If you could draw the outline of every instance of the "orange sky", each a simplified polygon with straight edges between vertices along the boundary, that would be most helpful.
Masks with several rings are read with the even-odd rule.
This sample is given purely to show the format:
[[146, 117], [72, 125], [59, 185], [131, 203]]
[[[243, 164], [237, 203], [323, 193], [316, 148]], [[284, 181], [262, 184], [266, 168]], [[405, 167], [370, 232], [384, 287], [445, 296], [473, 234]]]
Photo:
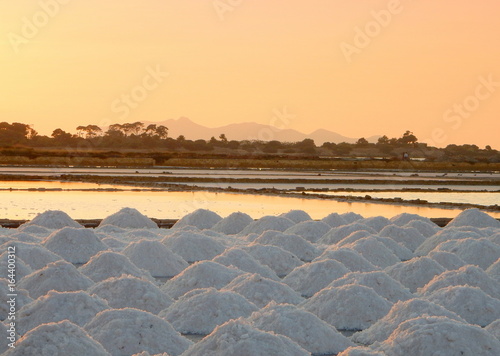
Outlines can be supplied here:
[[209, 127], [249, 121], [271, 124], [275, 111], [285, 107], [294, 116], [288, 127], [307, 133], [322, 127], [352, 137], [385, 134], [398, 137], [409, 128], [420, 140], [439, 146], [451, 143], [473, 143], [483, 147], [488, 143], [499, 150], [500, 76], [500, 5], [499, 0], [418, 0], [307, 0], [126, 0], [114, 1], [92, 0], [0, 1], [0, 121], [29, 123], [45, 135], [59, 127], [73, 132], [78, 125], [119, 123], [137, 121], [157, 121], [184, 116]]

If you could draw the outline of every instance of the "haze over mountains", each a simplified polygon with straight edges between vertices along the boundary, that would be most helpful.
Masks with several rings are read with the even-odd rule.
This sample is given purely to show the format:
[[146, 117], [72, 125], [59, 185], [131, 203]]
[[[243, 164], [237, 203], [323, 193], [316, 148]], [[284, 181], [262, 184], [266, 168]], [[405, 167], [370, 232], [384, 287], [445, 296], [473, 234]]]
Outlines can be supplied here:
[[[360, 137], [355, 138], [347, 137], [337, 133], [323, 129], [319, 129], [309, 134], [307, 134], [291, 129], [280, 129], [276, 127], [251, 122], [231, 124], [219, 127], [211, 128], [200, 125], [187, 118], [183, 117], [178, 119], [171, 119], [160, 122], [154, 122], [156, 124], [168, 127], [169, 131], [169, 137], [176, 138], [181, 135], [190, 140], [202, 139], [209, 140], [212, 136], [218, 139], [221, 134], [225, 134], [228, 140], [255, 140], [270, 141], [275, 140], [283, 142], [294, 142], [301, 141], [307, 138], [313, 139], [317, 145], [321, 145], [325, 142], [342, 143], [340, 142], [355, 143]], [[380, 136], [372, 136], [370, 137], [364, 137], [370, 142], [376, 142]], [[148, 125], [153, 122], [147, 122]]]

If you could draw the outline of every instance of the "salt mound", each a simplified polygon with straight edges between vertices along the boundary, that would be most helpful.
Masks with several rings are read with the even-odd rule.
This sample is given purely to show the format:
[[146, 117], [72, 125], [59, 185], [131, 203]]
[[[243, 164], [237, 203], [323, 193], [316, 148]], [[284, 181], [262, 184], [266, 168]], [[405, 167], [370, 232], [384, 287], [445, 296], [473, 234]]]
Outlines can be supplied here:
[[56, 323], [43, 324], [32, 330], [18, 340], [15, 348], [11, 349], [4, 354], [6, 356], [17, 356], [44, 355], [60, 356], [75, 355], [98, 356], [110, 356], [110, 354], [104, 349], [102, 345], [93, 339], [81, 328], [67, 320]]
[[391, 238], [387, 237], [374, 236], [372, 237], [381, 242], [400, 259], [400, 260], [405, 261], [412, 259], [414, 256], [413, 252], [407, 248], [402, 244], [400, 244], [395, 241]]
[[338, 354], [337, 356], [386, 356], [384, 353], [373, 350], [365, 347], [358, 346], [356, 347], [350, 347], [344, 351]]
[[33, 234], [37, 235], [46, 236], [51, 232], [50, 230], [44, 227], [37, 225], [30, 225], [24, 224], [19, 227], [18, 227], [17, 231], [20, 232], [28, 234]]
[[400, 227], [396, 225], [388, 225], [379, 232], [379, 236], [392, 238], [395, 241], [403, 245], [411, 251], [414, 252], [426, 239], [418, 230], [414, 228], [410, 228]]
[[250, 274], [249, 273], [236, 277], [234, 280], [224, 287], [224, 290], [233, 291], [243, 296], [257, 306], [262, 308], [272, 301], [279, 303], [298, 304], [302, 302], [303, 298], [299, 296], [296, 292], [287, 285], [283, 283], [264, 278], [257, 274]]
[[282, 232], [296, 224], [287, 218], [276, 216], [265, 216], [255, 221], [254, 221], [244, 228], [240, 234], [241, 235], [247, 235], [253, 233], [260, 234], [268, 230], [274, 230]]
[[232, 248], [227, 250], [219, 256], [215, 257], [212, 261], [216, 262], [228, 267], [233, 266], [245, 272], [256, 273], [264, 277], [275, 280], [279, 279], [275, 272], [267, 266], [263, 265], [252, 256], [248, 253], [241, 249], [237, 248]]
[[231, 214], [225, 218], [216, 223], [211, 229], [214, 231], [223, 233], [228, 235], [232, 235], [240, 233], [244, 228], [254, 221], [249, 215], [241, 212], [236, 212]]
[[28, 226], [35, 225], [43, 227], [54, 230], [59, 229], [66, 227], [80, 228], [83, 227], [69, 216], [69, 215], [62, 211], [54, 211], [48, 210], [43, 213], [39, 214], [32, 220], [22, 225], [24, 230]]
[[316, 315], [321, 319], [341, 330], [362, 330], [367, 328], [387, 314], [392, 307], [392, 303], [379, 295], [372, 288], [351, 284], [339, 287], [329, 287], [322, 290], [301, 305], [303, 309]]
[[88, 289], [88, 293], [97, 295], [107, 301], [110, 307], [117, 309], [126, 308], [134, 308], [152, 313], [157, 314], [162, 310], [167, 308], [174, 302], [171, 298], [161, 291], [161, 289], [149, 281], [130, 276], [124, 275], [118, 278], [110, 278], [96, 284]]
[[475, 227], [482, 228], [487, 227], [500, 228], [500, 222], [494, 218], [476, 208], [465, 210], [458, 215], [453, 219], [450, 222], [447, 226], [448, 227], [474, 226]]
[[469, 323], [478, 325], [483, 327], [500, 318], [500, 300], [490, 297], [480, 289], [476, 287], [462, 286], [454, 286], [452, 287], [442, 288], [428, 295], [427, 299], [437, 304], [441, 305], [447, 309], [456, 313], [463, 318]]
[[485, 330], [487, 330], [487, 331], [498, 339], [500, 340], [500, 319], [497, 320], [486, 327]]
[[500, 282], [500, 257], [496, 262], [491, 265], [486, 271], [487, 274], [492, 278]]
[[127, 243], [123, 241], [113, 237], [108, 237], [103, 237], [101, 241], [105, 244], [111, 249], [116, 252], [121, 251], [127, 246]]
[[326, 223], [332, 227], [338, 227], [343, 225], [347, 225], [348, 223], [346, 220], [337, 213], [332, 213], [330, 214], [321, 220], [321, 221]]
[[64, 292], [62, 293], [51, 291], [49, 293], [41, 297], [19, 310], [17, 321], [17, 332], [21, 335], [42, 324], [50, 323], [68, 320], [77, 325], [82, 327], [95, 316], [99, 312], [110, 308], [106, 301], [96, 296], [91, 296], [85, 292]]
[[316, 242], [331, 229], [331, 226], [323, 222], [319, 221], [303, 221], [285, 230], [285, 234], [294, 234], [299, 236], [311, 242]]
[[421, 234], [426, 238], [427, 238], [435, 234], [439, 231], [440, 231], [440, 227], [433, 223], [428, 223], [423, 221], [417, 220], [413, 220], [402, 227], [405, 228], [414, 228]]
[[221, 325], [230, 320], [249, 316], [258, 309], [255, 305], [239, 294], [227, 291], [218, 291], [213, 288], [208, 289], [199, 289], [187, 293], [167, 309], [161, 312], [159, 316], [170, 322], [176, 330], [184, 334], [197, 334], [204, 335], [209, 334], [219, 325]]
[[468, 265], [456, 255], [452, 253], [436, 251], [432, 251], [427, 255], [448, 270], [456, 270], [466, 265]]
[[381, 268], [385, 268], [400, 262], [401, 260], [389, 249], [381, 242], [376, 239], [372, 237], [367, 237], [359, 240], [349, 245], [344, 246], [347, 248], [350, 248], [358, 252], [371, 263]]
[[94, 232], [88, 229], [78, 229], [70, 227], [66, 227], [53, 233], [43, 241], [42, 245], [52, 252], [60, 256], [70, 263], [84, 263], [88, 262], [90, 258], [99, 252], [107, 249], [107, 246], [96, 236]]
[[398, 281], [413, 293], [417, 292], [418, 289], [423, 287], [437, 275], [445, 272], [445, 268], [433, 259], [426, 257], [421, 257], [419, 258], [415, 258], [409, 261], [399, 263], [385, 269], [385, 272], [391, 277]]
[[158, 225], [153, 221], [141, 213], [137, 210], [132, 208], [124, 208], [119, 211], [109, 216], [102, 220], [99, 226], [111, 225], [127, 229], [140, 229], [144, 228], [151, 229], [158, 229]]
[[437, 247], [440, 243], [452, 240], [456, 240], [468, 238], [476, 238], [478, 239], [482, 237], [478, 234], [473, 232], [461, 231], [457, 231], [454, 227], [449, 229], [443, 229], [434, 235], [426, 239], [415, 251], [416, 255], [420, 256], [424, 256], [428, 254]]
[[149, 271], [152, 276], [157, 277], [171, 277], [176, 275], [189, 266], [188, 263], [180, 256], [174, 253], [162, 243], [158, 241], [145, 240], [141, 240], [130, 244], [121, 252], [126, 256], [137, 266], [142, 269]]
[[348, 224], [364, 219], [362, 215], [357, 214], [353, 212], [347, 212], [349, 213], [344, 213], [340, 215]]
[[345, 337], [330, 325], [323, 321], [313, 314], [300, 309], [292, 305], [271, 303], [259, 311], [254, 313], [247, 319], [254, 327], [264, 331], [280, 334], [288, 337], [297, 343], [306, 350], [317, 355], [336, 354], [355, 344]]
[[373, 236], [372, 234], [365, 230], [361, 230], [352, 233], [343, 239], [334, 246], [340, 247], [353, 243], [363, 238]]
[[368, 272], [378, 270], [379, 268], [375, 266], [354, 249], [348, 248], [340, 248], [333, 250], [325, 250], [323, 254], [319, 257], [312, 262], [314, 262], [328, 259], [332, 259], [336, 260], [340, 262], [351, 271], [356, 272]]
[[495, 233], [497, 234], [494, 234], [488, 237], [489, 240], [499, 245], [500, 245], [500, 233]]
[[310, 297], [322, 289], [326, 287], [335, 280], [342, 277], [350, 272], [342, 263], [332, 259], [326, 259], [328, 260], [319, 261], [310, 263], [297, 267], [284, 278], [282, 281], [304, 297]]
[[97, 341], [101, 343], [107, 351], [113, 355], [132, 355], [139, 352], [146, 351], [152, 354], [167, 352], [173, 356], [179, 355], [192, 345], [192, 342], [183, 337], [178, 333], [174, 329], [168, 322], [148, 312], [126, 308], [128, 309], [108, 310], [104, 311], [98, 314], [85, 326], [85, 330]]
[[362, 285], [373, 289], [378, 294], [393, 303], [398, 301], [412, 299], [414, 295], [400, 283], [382, 271], [376, 271], [372, 272], [352, 272], [332, 282], [329, 286], [332, 287], [339, 287], [351, 284]]
[[276, 231], [266, 231], [257, 238], [252, 244], [273, 245], [282, 248], [290, 252], [304, 261], [310, 261], [317, 257], [320, 253], [320, 252], [315, 246], [305, 239], [297, 235], [289, 234], [287, 232], [283, 233]]
[[195, 289], [208, 288], [212, 287], [220, 290], [238, 276], [244, 273], [235, 267], [227, 267], [215, 262], [209, 261], [204, 261], [193, 264], [189, 267], [172, 279], [166, 282], [161, 288], [163, 291], [173, 298], [176, 299], [188, 292]]
[[3, 276], [5, 277], [8, 273], [9, 267], [15, 267], [15, 272], [17, 283], [23, 278], [28, 275], [32, 273], [33, 271], [21, 258], [17, 257], [17, 255], [15, 259], [9, 259], [9, 254], [6, 250], [4, 253], [0, 255], [0, 270], [5, 271]]
[[391, 218], [390, 220], [394, 225], [403, 226], [415, 220], [420, 221], [427, 223], [433, 224], [433, 223], [430, 219], [416, 214], [403, 213], [398, 215]]
[[91, 260], [81, 267], [79, 270], [82, 274], [88, 277], [95, 282], [100, 282], [111, 277], [119, 277], [124, 274], [133, 276], [147, 280], [153, 281], [152, 276], [146, 271], [139, 268], [134, 264], [124, 255], [109, 251], [102, 251], [91, 258]]
[[485, 356], [500, 355], [500, 342], [487, 332], [479, 327], [462, 323], [443, 317], [421, 317], [406, 321], [399, 326], [387, 340], [377, 346], [376, 349], [383, 352], [388, 356], [405, 355], [419, 356], [438, 355], [464, 355]]
[[468, 264], [476, 265], [484, 269], [486, 269], [500, 257], [500, 247], [489, 240], [484, 238], [478, 239], [470, 239], [453, 240], [442, 243], [435, 248], [434, 251], [439, 251], [450, 252], [455, 254]]
[[123, 234], [127, 233], [128, 230], [117, 226], [111, 225], [100, 225], [95, 229], [96, 233], [110, 234], [111, 235]]
[[[4, 303], [0, 303], [0, 321], [6, 320], [10, 311], [10, 305], [6, 302], [12, 297], [8, 297], [8, 294], [12, 294], [8, 285], [7, 278], [0, 278], [0, 300], [6, 301]], [[18, 285], [16, 288], [16, 306], [17, 310], [28, 304], [32, 302], [33, 300], [29, 295], [27, 291], [23, 289], [20, 289]]]
[[291, 272], [296, 267], [303, 265], [303, 262], [296, 256], [290, 252], [276, 246], [255, 244], [254, 245], [243, 247], [242, 248], [260, 262], [260, 263], [269, 267], [280, 277], [284, 276]]
[[94, 282], [82, 274], [71, 264], [63, 260], [51, 263], [42, 269], [36, 271], [22, 279], [18, 286], [19, 288], [26, 289], [32, 298], [38, 298], [53, 290], [63, 292], [87, 290]]
[[365, 225], [370, 227], [376, 231], [379, 232], [388, 225], [392, 222], [388, 219], [382, 216], [377, 216], [375, 217], [365, 218], [359, 221], [361, 223]]
[[247, 321], [240, 319], [229, 321], [218, 327], [208, 336], [188, 349], [182, 356], [231, 356], [240, 355], [244, 356], [257, 355], [276, 355], [299, 356], [306, 356], [310, 354], [293, 341], [286, 337], [281, 335], [277, 335], [253, 328]]
[[418, 291], [422, 295], [427, 296], [439, 289], [452, 286], [468, 285], [474, 287], [478, 287], [493, 298], [500, 299], [500, 285], [495, 280], [488, 276], [485, 271], [478, 267], [470, 265], [467, 265], [455, 271], [448, 271], [434, 277], [428, 284]]
[[161, 238], [158, 233], [158, 230], [150, 229], [149, 230], [143, 229], [134, 229], [132, 230], [127, 232], [124, 236], [126, 240], [130, 241], [134, 241], [143, 239], [152, 240], [157, 240]]
[[[2, 353], [6, 351], [9, 347], [8, 344], [11, 342], [5, 337], [1, 339], [0, 340], [0, 353]], [[0, 323], [0, 334], [8, 337], [10, 333], [8, 331], [7, 327], [2, 323]]]
[[302, 210], [290, 210], [289, 212], [279, 215], [286, 218], [296, 223], [312, 220], [312, 219], [309, 214]]
[[317, 242], [323, 244], [332, 245], [336, 244], [346, 237], [355, 232], [362, 231], [366, 231], [374, 235], [378, 232], [364, 224], [355, 222], [348, 225], [340, 226], [342, 227], [333, 228], [319, 239]]
[[225, 249], [224, 245], [216, 241], [211, 237], [201, 234], [189, 232], [180, 232], [174, 235], [168, 236], [162, 240], [162, 243], [189, 263], [205, 260], [210, 260], [222, 253]]
[[195, 226], [201, 230], [206, 229], [210, 229], [216, 224], [222, 220], [222, 217], [215, 213], [209, 210], [203, 209], [198, 209], [186, 215], [176, 222], [173, 228], [178, 229], [187, 226]]
[[381, 342], [387, 339], [399, 325], [406, 321], [416, 317], [425, 315], [430, 316], [443, 316], [460, 322], [467, 323], [463, 319], [453, 312], [446, 309], [439, 305], [423, 299], [415, 299], [417, 298], [406, 301], [402, 301], [398, 302], [393, 306], [388, 314], [367, 329], [363, 331], [356, 333], [352, 336], [352, 341], [362, 344], [368, 345], [377, 342]]
[[55, 254], [50, 251], [44, 247], [37, 244], [20, 242], [15, 241], [2, 245], [2, 251], [7, 251], [8, 246], [15, 247], [16, 251], [16, 258], [19, 258], [25, 262], [34, 271], [45, 267], [50, 263], [62, 260], [61, 256]]
[[11, 238], [21, 242], [33, 243], [37, 244], [41, 242], [41, 239], [34, 236], [30, 234], [22, 232], [18, 232], [10, 236]]

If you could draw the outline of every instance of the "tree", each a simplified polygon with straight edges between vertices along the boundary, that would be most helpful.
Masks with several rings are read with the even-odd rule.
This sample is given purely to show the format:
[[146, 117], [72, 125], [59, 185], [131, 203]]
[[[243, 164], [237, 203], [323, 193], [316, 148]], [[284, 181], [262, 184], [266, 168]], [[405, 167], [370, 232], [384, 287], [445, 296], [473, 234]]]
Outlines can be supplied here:
[[185, 137], [184, 135], [180, 135], [177, 137], [177, 140], [178, 142], [182, 142], [186, 141]]
[[363, 137], [359, 139], [358, 139], [356, 143], [356, 145], [361, 146], [365, 146], [369, 144], [369, 142]]
[[82, 137], [85, 134], [86, 139], [91, 139], [96, 137], [102, 133], [102, 129], [99, 126], [95, 125], [89, 125], [85, 126], [77, 126], [78, 136]]
[[166, 139], [168, 136], [168, 129], [166, 126], [160, 125], [158, 127], [157, 125], [155, 132], [157, 136], [161, 139]]
[[219, 137], [219, 138], [223, 143], [227, 143], [228, 141], [225, 134], [222, 133]]
[[418, 139], [417, 138], [411, 131], [407, 130], [399, 140], [402, 144], [413, 144], [417, 143]]
[[378, 138], [377, 144], [383, 145], [384, 144], [388, 144], [389, 142], [389, 138], [385, 135], [381, 136], [383, 137]]

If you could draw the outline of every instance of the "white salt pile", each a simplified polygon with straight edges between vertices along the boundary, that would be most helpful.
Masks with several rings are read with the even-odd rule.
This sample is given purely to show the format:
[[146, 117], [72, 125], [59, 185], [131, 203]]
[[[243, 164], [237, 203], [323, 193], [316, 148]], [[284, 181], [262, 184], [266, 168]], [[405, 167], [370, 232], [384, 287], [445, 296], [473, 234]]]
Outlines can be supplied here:
[[37, 244], [41, 242], [41, 238], [38, 238], [30, 234], [21, 232], [20, 233], [16, 233], [10, 236], [11, 238], [22, 242], [33, 243]]
[[237, 248], [230, 248], [225, 251], [220, 255], [214, 258], [212, 261], [216, 262], [228, 267], [233, 266], [245, 272], [252, 273], [256, 273], [264, 277], [275, 280], [280, 280], [276, 274], [272, 269], [267, 266], [263, 265], [247, 252], [241, 249]]
[[101, 241], [105, 244], [112, 250], [116, 252], [122, 251], [127, 245], [127, 243], [122, 241], [122, 240], [112, 237], [108, 237], [110, 236], [106, 237], [102, 237]]
[[470, 226], [482, 228], [487, 227], [500, 228], [500, 222], [494, 218], [476, 208], [468, 209], [462, 212], [453, 219], [450, 222], [447, 226], [447, 228], [452, 227]]
[[418, 356], [439, 355], [464, 355], [485, 356], [500, 355], [500, 342], [495, 337], [479, 327], [462, 323], [443, 317], [421, 317], [409, 320], [401, 324], [388, 339], [374, 348], [385, 353], [387, 356], [406, 355]]
[[107, 249], [107, 247], [96, 235], [91, 229], [79, 229], [67, 227], [54, 232], [42, 242], [43, 246], [52, 252], [60, 256], [70, 263], [79, 264], [88, 262], [90, 258], [99, 252]]
[[198, 289], [187, 293], [167, 309], [161, 312], [158, 316], [170, 322], [175, 329], [183, 334], [194, 334], [205, 335], [209, 334], [219, 325], [221, 325], [230, 320], [249, 316], [258, 309], [255, 305], [239, 294], [228, 291], [218, 291], [212, 287], [208, 289]]
[[484, 269], [486, 269], [500, 257], [500, 246], [495, 244], [486, 238], [476, 239], [467, 238], [469, 239], [453, 240], [444, 242], [437, 246], [433, 251], [439, 251], [450, 252], [455, 254], [468, 264], [476, 265]]
[[365, 347], [358, 346], [356, 347], [350, 347], [344, 351], [338, 354], [337, 356], [387, 356], [387, 355], [381, 352], [376, 351]]
[[417, 292], [418, 289], [423, 287], [437, 275], [445, 272], [445, 268], [433, 259], [426, 257], [421, 257], [396, 264], [385, 269], [386, 273], [406, 287], [413, 293]]
[[400, 262], [401, 260], [389, 249], [381, 242], [375, 238], [371, 237], [367, 237], [359, 240], [351, 244], [345, 246], [345, 248], [350, 248], [358, 252], [366, 259], [374, 265], [381, 268], [385, 268]]
[[279, 303], [298, 304], [302, 302], [303, 298], [296, 292], [287, 285], [283, 283], [262, 277], [257, 274], [251, 274], [247, 273], [237, 277], [227, 285], [222, 290], [233, 291], [243, 296], [258, 307], [262, 308], [272, 301]]
[[310, 261], [319, 256], [320, 252], [315, 246], [305, 239], [297, 235], [279, 232], [271, 230], [272, 231], [267, 231], [260, 235], [252, 244], [273, 245], [282, 248], [290, 252], [304, 261]]
[[42, 236], [46, 236], [50, 234], [50, 230], [44, 227], [37, 225], [22, 224], [17, 230], [17, 231], [22, 232], [28, 234], [33, 234]]
[[402, 227], [395, 225], [388, 225], [379, 232], [379, 236], [384, 237], [388, 237], [401, 244], [413, 252], [425, 241], [425, 237], [415, 228], [408, 228]]
[[181, 335], [166, 321], [148, 312], [128, 308], [124, 309], [107, 310], [98, 314], [85, 326], [85, 330], [97, 341], [101, 343], [107, 351], [113, 355], [132, 355], [139, 352], [146, 351], [152, 354], [166, 352], [173, 356], [181, 355], [192, 343]]
[[130, 228], [137, 229], [141, 229], [145, 228], [150, 229], [158, 229], [158, 225], [153, 221], [141, 213], [137, 210], [132, 208], [124, 208], [119, 211], [107, 217], [100, 222], [100, 227], [108, 225], [116, 226], [121, 228], [130, 229]]
[[427, 296], [439, 289], [451, 286], [467, 285], [473, 287], [478, 287], [493, 298], [500, 299], [500, 285], [485, 272], [485, 271], [478, 267], [470, 265], [467, 265], [455, 271], [447, 271], [433, 278], [428, 284], [418, 291], [419, 294]]
[[334, 246], [338, 247], [341, 247], [352, 243], [363, 238], [373, 236], [372, 234], [365, 230], [359, 230], [361, 231], [354, 232], [344, 238]]
[[352, 340], [355, 342], [366, 345], [372, 344], [376, 342], [381, 342], [387, 339], [399, 325], [406, 321], [422, 315], [433, 316], [443, 316], [460, 322], [467, 323], [463, 319], [453, 312], [448, 310], [441, 306], [427, 300], [414, 298], [410, 300], [397, 302], [391, 309], [389, 313], [367, 329], [357, 333], [352, 336]]
[[297, 267], [303, 265], [303, 262], [296, 256], [290, 252], [279, 247], [270, 245], [252, 244], [253, 245], [242, 247], [242, 248], [260, 262], [260, 263], [269, 267], [280, 277], [285, 276]]
[[141, 240], [130, 244], [121, 252], [126, 256], [138, 267], [149, 272], [154, 277], [173, 277], [189, 266], [187, 262], [180, 256], [174, 253], [162, 243], [158, 241], [145, 240]]
[[384, 217], [380, 216], [376, 216], [376, 217], [365, 218], [361, 220], [359, 220], [359, 222], [370, 227], [376, 231], [379, 232], [388, 225], [392, 224], [390, 220]]
[[271, 303], [256, 313], [255, 311], [248, 320], [253, 327], [265, 331], [286, 336], [311, 353], [317, 355], [336, 354], [355, 344], [338, 332], [335, 328], [323, 321], [313, 314], [300, 309], [292, 305]]
[[431, 220], [425, 217], [415, 214], [403, 213], [398, 215], [391, 218], [390, 220], [392, 224], [400, 226], [403, 226], [415, 220], [420, 221], [431, 224], [433, 224]]
[[128, 232], [130, 230], [113, 225], [105, 225], [101, 226], [98, 226], [95, 230], [96, 233], [100, 233], [113, 235], [124, 234]]
[[311, 354], [287, 337], [259, 330], [253, 327], [246, 321], [241, 319], [232, 320], [218, 327], [208, 336], [188, 349], [182, 356], [202, 356], [215, 355], [220, 356], [249, 355], [276, 355], [299, 356], [307, 356]]
[[347, 212], [349, 213], [344, 213], [340, 215], [347, 223], [348, 224], [350, 224], [359, 220], [363, 220], [363, 216], [359, 214], [353, 213], [355, 212]]
[[206, 260], [210, 260], [225, 251], [225, 246], [218, 242], [213, 238], [202, 234], [185, 231], [181, 231], [173, 235], [165, 237], [162, 241], [163, 244], [185, 260], [190, 263]]
[[27, 290], [31, 298], [38, 298], [44, 295], [51, 290], [63, 292], [72, 291], [78, 291], [85, 290], [90, 287], [93, 283], [92, 281], [81, 273], [71, 264], [65, 261], [60, 260], [49, 264], [42, 269], [36, 271], [22, 279], [18, 286], [19, 288]]
[[331, 229], [331, 226], [323, 222], [319, 221], [304, 221], [299, 223], [298, 223], [284, 231], [284, 233], [290, 235], [290, 234], [299, 236], [310, 242], [316, 242]]
[[186, 226], [195, 226], [201, 230], [206, 229], [210, 229], [216, 224], [222, 220], [222, 217], [216, 213], [209, 210], [203, 209], [198, 209], [186, 215], [177, 221], [173, 227], [174, 229], [182, 228]]
[[466, 265], [468, 265], [456, 255], [452, 253], [436, 251], [432, 251], [427, 255], [448, 270], [456, 270]]
[[499, 245], [500, 245], [500, 233], [496, 233], [494, 234], [489, 236], [488, 239], [493, 242]]
[[428, 223], [423, 221], [417, 220], [414, 220], [401, 227], [406, 228], [414, 228], [421, 234], [426, 238], [427, 238], [435, 234], [439, 231], [440, 231], [440, 227], [433, 223]]
[[8, 345], [10, 342], [7, 338], [9, 335], [10, 334], [6, 326], [2, 323], [0, 323], [0, 334], [3, 335], [8, 336], [1, 339], [0, 340], [0, 353], [2, 353], [6, 351], [9, 347]]
[[154, 229], [147, 229], [149, 230], [143, 229], [135, 229], [128, 231], [125, 235], [125, 240], [131, 241], [135, 241], [143, 239], [153, 240], [157, 240], [161, 238], [158, 234], [159, 231]]
[[48, 229], [55, 230], [67, 227], [79, 228], [83, 227], [69, 216], [69, 215], [62, 211], [53, 211], [49, 210], [37, 215], [34, 219], [24, 224], [23, 225], [23, 229], [29, 226], [34, 225], [44, 227]]
[[189, 267], [172, 279], [166, 282], [161, 288], [163, 291], [173, 298], [176, 299], [188, 292], [195, 289], [208, 288], [212, 287], [217, 289], [221, 289], [232, 281], [236, 277], [243, 274], [242, 270], [232, 267], [227, 267], [218, 263], [210, 261], [204, 261], [193, 264]]
[[88, 289], [88, 293], [97, 295], [108, 302], [110, 307], [117, 309], [126, 308], [134, 308], [152, 313], [157, 314], [162, 310], [168, 308], [173, 302], [172, 298], [162, 292], [160, 288], [148, 281], [131, 276], [124, 275], [118, 278], [109, 278], [92, 286]]
[[326, 223], [332, 227], [338, 227], [343, 225], [347, 225], [348, 223], [346, 220], [337, 213], [332, 213], [322, 219], [321, 221]]
[[223, 233], [228, 235], [232, 235], [240, 233], [244, 228], [254, 221], [249, 215], [241, 212], [235, 212], [224, 218], [215, 224], [211, 229], [214, 231]]
[[79, 269], [80, 272], [95, 282], [100, 282], [112, 277], [119, 277], [123, 275], [130, 275], [147, 280], [153, 281], [153, 279], [149, 272], [146, 271], [139, 268], [128, 259], [125, 255], [109, 251], [103, 251], [90, 258], [92, 259]]
[[458, 231], [454, 228], [447, 228], [441, 230], [434, 235], [428, 238], [415, 250], [415, 254], [419, 256], [425, 256], [437, 247], [440, 243], [452, 240], [456, 240], [469, 238], [473, 238], [478, 239], [482, 237], [478, 234], [473, 232]]
[[290, 210], [289, 212], [279, 215], [286, 218], [287, 218], [296, 223], [300, 223], [300, 222], [312, 220], [311, 216], [306, 212], [302, 210]]
[[392, 307], [392, 303], [379, 295], [372, 288], [351, 284], [339, 287], [329, 287], [322, 290], [301, 305], [303, 309], [316, 315], [321, 319], [340, 330], [362, 330], [367, 328], [387, 314]]
[[500, 300], [490, 297], [480, 289], [476, 287], [462, 286], [455, 286], [438, 289], [426, 297], [430, 301], [443, 306], [447, 309], [456, 313], [469, 323], [478, 325], [483, 327], [500, 318]]
[[494, 336], [499, 340], [500, 340], [500, 319], [499, 319], [490, 324], [484, 329]]
[[96, 296], [91, 296], [85, 292], [62, 292], [50, 291], [49, 293], [41, 297], [20, 309], [17, 318], [17, 332], [22, 335], [42, 324], [50, 323], [68, 320], [77, 325], [82, 327], [94, 317], [97, 313], [109, 308], [108, 303], [104, 300]]
[[9, 258], [9, 254], [6, 250], [4, 253], [0, 255], [0, 270], [4, 271], [8, 271], [10, 264], [10, 268], [14, 267], [14, 260], [15, 262], [15, 271], [17, 283], [23, 278], [28, 275], [32, 273], [33, 271], [30, 266], [27, 265], [21, 258], [17, 257], [15, 259]]
[[20, 242], [15, 241], [2, 245], [2, 251], [7, 251], [9, 246], [11, 247], [15, 247], [16, 257], [22, 260], [34, 271], [45, 267], [50, 263], [62, 260], [62, 257], [53, 253], [44, 247], [37, 244]]
[[102, 345], [93, 339], [80, 327], [66, 320], [56, 323], [43, 324], [32, 330], [18, 340], [16, 347], [8, 351], [3, 355], [10, 356], [49, 355], [55, 356], [72, 355], [101, 356], [110, 356], [110, 354], [104, 349]]
[[[9, 287], [8, 283], [7, 278], [0, 278], [0, 300], [7, 301], [0, 304], [0, 321], [7, 319], [10, 311], [10, 306], [7, 302], [12, 297], [8, 297], [8, 294], [12, 294]], [[16, 288], [16, 306], [17, 310], [28, 304], [32, 302], [33, 300], [25, 289], [21, 289], [18, 285]]]
[[414, 298], [413, 297], [412, 293], [400, 283], [382, 271], [375, 271], [373, 272], [352, 272], [332, 282], [328, 287], [339, 287], [351, 284], [362, 285], [371, 288], [381, 296], [393, 303]]
[[343, 248], [345, 247], [332, 250], [326, 249], [323, 254], [313, 261], [314, 262], [323, 260], [332, 259], [336, 260], [340, 262], [351, 271], [356, 272], [368, 272], [378, 270], [379, 268], [375, 266], [365, 258], [361, 254], [354, 250], [350, 248]]
[[391, 238], [387, 237], [374, 236], [372, 237], [381, 242], [399, 258], [400, 260], [405, 261], [412, 259], [414, 256], [413, 252], [407, 248], [402, 244], [400, 244], [395, 241]]
[[496, 262], [491, 265], [486, 271], [487, 274], [492, 278], [500, 282], [500, 257]]
[[332, 259], [328, 259], [322, 261], [312, 262], [296, 268], [283, 279], [283, 282], [304, 297], [310, 297], [322, 289], [326, 287], [335, 280], [342, 277], [350, 272], [342, 263]]
[[366, 231], [374, 235], [378, 232], [371, 228], [366, 225], [356, 222], [347, 225], [345, 225], [335, 228], [333, 228], [319, 239], [317, 242], [321, 244], [332, 245], [336, 244], [346, 237], [355, 232], [362, 231]]
[[247, 235], [252, 233], [261, 234], [266, 231], [271, 230], [281, 231], [282, 232], [295, 225], [295, 222], [283, 217], [277, 216], [265, 216], [252, 222], [241, 231], [240, 235]]

